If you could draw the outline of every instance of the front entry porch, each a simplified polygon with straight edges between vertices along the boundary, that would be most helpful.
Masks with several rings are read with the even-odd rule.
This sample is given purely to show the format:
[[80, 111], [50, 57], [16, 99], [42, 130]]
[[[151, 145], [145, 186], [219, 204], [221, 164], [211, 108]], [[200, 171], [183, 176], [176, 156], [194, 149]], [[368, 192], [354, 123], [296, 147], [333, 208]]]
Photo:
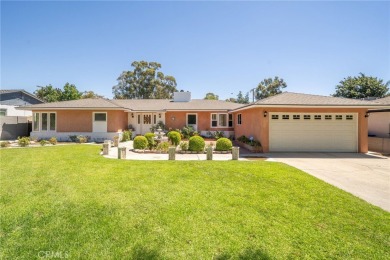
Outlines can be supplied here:
[[165, 123], [165, 112], [160, 111], [154, 112], [128, 112], [128, 120], [129, 124], [128, 128], [133, 130], [133, 135], [143, 135], [149, 132], [151, 132], [151, 127], [157, 125], [161, 121], [164, 125]]

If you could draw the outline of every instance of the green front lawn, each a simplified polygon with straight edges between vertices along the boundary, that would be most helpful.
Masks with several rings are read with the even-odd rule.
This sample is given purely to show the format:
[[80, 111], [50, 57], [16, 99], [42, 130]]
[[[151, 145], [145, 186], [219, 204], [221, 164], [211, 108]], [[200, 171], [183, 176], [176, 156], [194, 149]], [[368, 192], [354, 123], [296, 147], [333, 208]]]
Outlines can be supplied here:
[[123, 161], [108, 159], [99, 156], [100, 146], [86, 145], [71, 145], [65, 146], [0, 150], [1, 161], [0, 194], [1, 227], [0, 232], [0, 259], [33, 259], [43, 255], [41, 251], [59, 253], [70, 258], [129, 259], [201, 259], [333, 258], [390, 259], [390, 214], [355, 197], [287, 165], [272, 162], [258, 161], [245, 162], [241, 161], [218, 162], [204, 161]]

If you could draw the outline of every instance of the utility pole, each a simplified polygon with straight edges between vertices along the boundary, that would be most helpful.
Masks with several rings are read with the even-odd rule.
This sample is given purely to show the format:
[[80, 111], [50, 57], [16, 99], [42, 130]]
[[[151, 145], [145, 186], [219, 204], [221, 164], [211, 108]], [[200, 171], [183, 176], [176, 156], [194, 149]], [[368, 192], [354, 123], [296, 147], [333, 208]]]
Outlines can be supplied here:
[[255, 89], [257, 88], [253, 88], [252, 90], [251, 88], [252, 94], [252, 101], [254, 104], [255, 98]]

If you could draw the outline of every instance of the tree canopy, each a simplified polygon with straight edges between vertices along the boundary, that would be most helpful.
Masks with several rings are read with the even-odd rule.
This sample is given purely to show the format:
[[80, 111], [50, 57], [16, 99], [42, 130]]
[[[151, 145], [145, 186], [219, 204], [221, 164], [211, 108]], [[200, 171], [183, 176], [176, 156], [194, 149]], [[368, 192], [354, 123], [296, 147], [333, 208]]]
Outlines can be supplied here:
[[260, 82], [255, 90], [255, 96], [256, 100], [262, 99], [271, 96], [282, 93], [282, 89], [287, 87], [287, 83], [281, 78], [275, 76], [274, 79], [270, 78], [267, 78]]
[[245, 96], [243, 95], [242, 91], [239, 91], [238, 95], [237, 96], [236, 102], [242, 104], [248, 104], [249, 102], [249, 93], [247, 92]]
[[211, 92], [207, 93], [204, 99], [207, 100], [218, 100], [219, 98], [219, 96]]
[[363, 73], [359, 73], [359, 76], [351, 77], [344, 78], [336, 87], [336, 92], [332, 95], [336, 97], [341, 97], [359, 99], [371, 97], [375, 97], [380, 98], [388, 95], [390, 81], [384, 83], [383, 80], [376, 77], [367, 76]]
[[157, 70], [161, 69], [161, 64], [156, 62], [138, 61], [134, 61], [131, 65], [134, 69], [131, 71], [124, 71], [118, 78], [118, 84], [113, 87], [112, 89], [115, 99], [165, 99], [172, 98], [173, 93], [177, 91], [176, 87], [177, 85], [175, 78], [172, 76], [165, 75]]
[[82, 98], [92, 98], [103, 97], [91, 91], [85, 91], [84, 93], [80, 92], [74, 84], [66, 83], [63, 88], [63, 89], [53, 87], [51, 84], [44, 86], [37, 86], [38, 89], [34, 92], [35, 95], [46, 102], [54, 102], [59, 101], [76, 100]]

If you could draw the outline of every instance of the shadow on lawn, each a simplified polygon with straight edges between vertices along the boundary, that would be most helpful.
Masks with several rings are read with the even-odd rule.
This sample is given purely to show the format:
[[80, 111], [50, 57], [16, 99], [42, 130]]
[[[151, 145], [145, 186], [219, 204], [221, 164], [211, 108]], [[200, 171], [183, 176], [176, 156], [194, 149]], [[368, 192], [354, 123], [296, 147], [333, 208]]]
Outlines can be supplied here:
[[213, 259], [220, 260], [234, 259], [249, 260], [254, 260], [252, 259], [259, 260], [268, 260], [272, 258], [267, 254], [267, 253], [260, 249], [255, 249], [249, 248], [240, 253], [236, 256], [233, 256], [229, 254], [225, 253], [226, 254], [223, 253], [219, 255], [214, 257]]
[[142, 246], [138, 245], [133, 248], [133, 252], [131, 258], [129, 259], [131, 259], [144, 260], [142, 259], [148, 260], [161, 259], [163, 258], [159, 252], [154, 249], [152, 249]]

